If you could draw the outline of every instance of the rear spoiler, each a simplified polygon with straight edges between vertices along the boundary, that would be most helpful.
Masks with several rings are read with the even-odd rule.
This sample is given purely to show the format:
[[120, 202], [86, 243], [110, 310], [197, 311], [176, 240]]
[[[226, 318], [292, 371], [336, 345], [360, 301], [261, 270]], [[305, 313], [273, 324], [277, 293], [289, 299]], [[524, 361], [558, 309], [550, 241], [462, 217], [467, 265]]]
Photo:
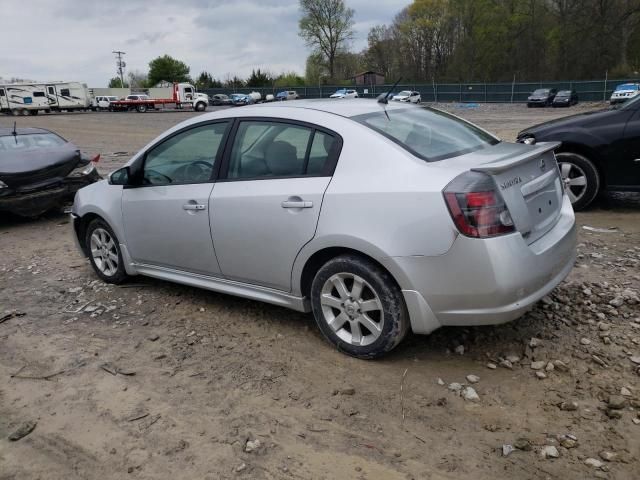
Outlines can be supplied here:
[[498, 174], [516, 166], [525, 163], [550, 151], [557, 149], [561, 144], [561, 142], [541, 142], [532, 146], [528, 146], [526, 151], [521, 154], [513, 156], [509, 156], [503, 160], [499, 160], [480, 166], [472, 168], [472, 171], [490, 174]]

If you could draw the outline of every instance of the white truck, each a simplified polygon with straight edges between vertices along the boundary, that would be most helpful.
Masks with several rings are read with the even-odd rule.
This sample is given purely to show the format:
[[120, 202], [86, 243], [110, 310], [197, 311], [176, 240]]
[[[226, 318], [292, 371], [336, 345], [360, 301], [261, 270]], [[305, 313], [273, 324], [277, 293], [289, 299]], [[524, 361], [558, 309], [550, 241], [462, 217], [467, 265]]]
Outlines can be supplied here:
[[15, 115], [37, 115], [40, 110], [49, 113], [53, 111], [60, 111], [85, 110], [91, 108], [91, 99], [86, 85], [78, 82], [51, 82], [49, 83], [34, 83], [0, 84], [0, 112]]
[[109, 106], [109, 110], [114, 111], [137, 111], [141, 113], [157, 109], [160, 105], [164, 106], [170, 104], [179, 109], [185, 108], [192, 108], [196, 111], [205, 111], [209, 103], [209, 98], [207, 94], [202, 93], [198, 93], [193, 85], [186, 83], [173, 83], [172, 98], [161, 99], [151, 98], [146, 95], [140, 95], [136, 94], [130, 95], [124, 100], [112, 101]]

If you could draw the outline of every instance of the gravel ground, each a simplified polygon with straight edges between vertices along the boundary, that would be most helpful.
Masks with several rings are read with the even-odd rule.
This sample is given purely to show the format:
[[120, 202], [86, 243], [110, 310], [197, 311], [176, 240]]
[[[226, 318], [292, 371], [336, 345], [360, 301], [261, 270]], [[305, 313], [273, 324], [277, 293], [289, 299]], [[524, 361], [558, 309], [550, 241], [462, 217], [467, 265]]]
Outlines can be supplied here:
[[[582, 478], [637, 479], [640, 468], [640, 203], [635, 195], [607, 195], [592, 209], [579, 215], [579, 258], [570, 277], [523, 318], [498, 327], [444, 328], [429, 336], [412, 336], [384, 360], [360, 362], [332, 350], [317, 331], [310, 316], [264, 304], [144, 278], [119, 287], [102, 284], [73, 247], [67, 217], [54, 212], [36, 220], [0, 217], [0, 479], [234, 479], [575, 479]], [[16, 119], [19, 125], [43, 126], [57, 131], [89, 153], [102, 153], [101, 171], [112, 171], [159, 133], [194, 113], [161, 112], [143, 114], [65, 114]], [[551, 109], [529, 110], [520, 105], [481, 105], [474, 109], [441, 106], [510, 140], [524, 127], [571, 112]], [[616, 228], [605, 233], [581, 227]], [[0, 125], [11, 125], [14, 119], [5, 116]]]

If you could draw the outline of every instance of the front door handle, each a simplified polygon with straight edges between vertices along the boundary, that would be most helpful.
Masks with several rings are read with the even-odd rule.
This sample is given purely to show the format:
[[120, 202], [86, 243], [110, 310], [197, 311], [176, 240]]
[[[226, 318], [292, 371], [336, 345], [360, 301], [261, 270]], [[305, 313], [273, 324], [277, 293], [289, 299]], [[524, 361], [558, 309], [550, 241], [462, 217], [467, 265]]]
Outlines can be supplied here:
[[204, 210], [206, 209], [206, 205], [202, 204], [188, 203], [190, 204], [186, 204], [181, 207], [185, 210], [190, 211], [199, 211]]
[[283, 201], [281, 204], [282, 208], [312, 208], [313, 206], [313, 202], [309, 201], [295, 201], [289, 200], [287, 201]]

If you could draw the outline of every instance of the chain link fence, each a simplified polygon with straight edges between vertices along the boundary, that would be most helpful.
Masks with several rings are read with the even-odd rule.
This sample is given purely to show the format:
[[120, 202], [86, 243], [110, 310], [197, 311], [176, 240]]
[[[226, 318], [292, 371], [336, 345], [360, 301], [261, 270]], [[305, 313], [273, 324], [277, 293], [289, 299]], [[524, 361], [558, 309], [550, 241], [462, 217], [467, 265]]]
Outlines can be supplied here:
[[[404, 83], [399, 85], [394, 89], [395, 93], [405, 90], [412, 90], [419, 91], [423, 102], [495, 103], [525, 103], [531, 92], [539, 88], [554, 88], [558, 90], [576, 90], [580, 101], [608, 101], [615, 87], [624, 83], [638, 83], [639, 79], [619, 79], [615, 80], [603, 79], [604, 80], [582, 81], [490, 83], [444, 83], [422, 84]], [[297, 92], [301, 98], [326, 98], [339, 89], [349, 88], [357, 90], [359, 96], [373, 98], [383, 93], [388, 92], [392, 85], [350, 86], [340, 86], [322, 85], [320, 86], [286, 87], [222, 88], [202, 89], [207, 95], [221, 94], [259, 92], [264, 100], [267, 94], [276, 95], [279, 91], [292, 90]]]

